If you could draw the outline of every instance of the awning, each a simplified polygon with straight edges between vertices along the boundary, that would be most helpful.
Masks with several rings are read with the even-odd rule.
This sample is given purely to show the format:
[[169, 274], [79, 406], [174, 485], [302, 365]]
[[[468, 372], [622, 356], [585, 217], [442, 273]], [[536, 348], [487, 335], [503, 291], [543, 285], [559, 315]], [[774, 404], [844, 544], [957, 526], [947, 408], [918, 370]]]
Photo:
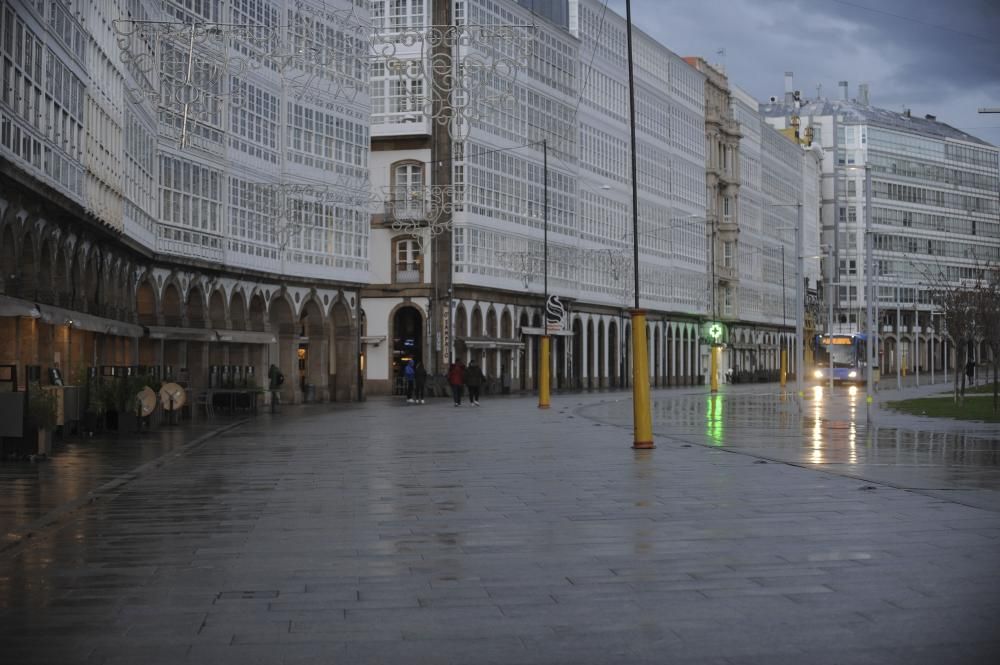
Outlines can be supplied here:
[[236, 343], [257, 344], [268, 344], [275, 343], [277, 339], [274, 333], [257, 331], [226, 330], [218, 329], [213, 331], [217, 339], [213, 341]]
[[99, 333], [127, 337], [143, 337], [143, 327], [134, 324], [83, 313], [50, 305], [39, 304], [7, 296], [0, 296], [0, 316], [9, 316], [30, 317], [52, 325], [70, 325], [74, 328]]
[[151, 339], [174, 340], [206, 342], [213, 342], [218, 340], [214, 330], [206, 329], [173, 327], [163, 326], [148, 326], [148, 335]]
[[[520, 329], [522, 334], [525, 335], [543, 336], [546, 334], [544, 328], [540, 327], [532, 327], [522, 326]], [[575, 334], [573, 330], [564, 330], [548, 333], [551, 336], [572, 336]]]
[[469, 349], [520, 349], [524, 347], [524, 343], [519, 341], [511, 340], [505, 340], [482, 337], [472, 337], [462, 338], [460, 337], [455, 340], [460, 341]]
[[275, 335], [267, 332], [213, 329], [189, 328], [166, 326], [150, 326], [148, 329], [150, 338], [171, 341], [189, 341], [215, 343], [222, 342], [256, 344], [269, 344], [277, 341]]

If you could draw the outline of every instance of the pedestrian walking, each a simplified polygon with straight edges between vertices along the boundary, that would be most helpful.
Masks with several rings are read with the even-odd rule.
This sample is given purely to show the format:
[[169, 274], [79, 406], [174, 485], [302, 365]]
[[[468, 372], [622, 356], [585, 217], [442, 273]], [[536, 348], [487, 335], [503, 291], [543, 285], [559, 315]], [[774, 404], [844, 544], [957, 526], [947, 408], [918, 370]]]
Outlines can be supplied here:
[[470, 403], [476, 406], [479, 406], [480, 389], [485, 378], [481, 370], [473, 359], [469, 365], [465, 372], [465, 385], [468, 387]]
[[459, 361], [451, 364], [447, 377], [452, 390], [452, 394], [454, 402], [454, 406], [460, 406], [462, 397], [465, 380], [465, 368], [463, 362]]
[[415, 399], [413, 399], [415, 383], [415, 366], [414, 361], [410, 359], [404, 369], [404, 379], [406, 395], [408, 403], [413, 403]]
[[425, 404], [425, 391], [427, 376], [427, 372], [421, 361], [417, 361], [414, 371], [415, 387], [414, 401], [420, 404]]

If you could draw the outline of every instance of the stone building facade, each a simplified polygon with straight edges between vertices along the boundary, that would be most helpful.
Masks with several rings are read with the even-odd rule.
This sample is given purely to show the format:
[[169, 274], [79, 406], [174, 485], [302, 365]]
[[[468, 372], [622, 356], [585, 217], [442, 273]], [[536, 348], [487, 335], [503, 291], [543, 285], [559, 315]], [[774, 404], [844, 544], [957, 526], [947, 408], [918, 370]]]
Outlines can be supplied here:
[[359, 392], [360, 285], [369, 281], [367, 201], [357, 192], [367, 192], [368, 98], [361, 58], [334, 58], [341, 53], [366, 53], [366, 4], [350, 0], [257, 2], [250, 0], [190, 2], [30, 2], [0, 1], [0, 44], [3, 80], [0, 110], [0, 364], [16, 364], [21, 385], [28, 366], [57, 367], [69, 378], [88, 367], [145, 367], [198, 391], [211, 387], [220, 372], [237, 371], [265, 388], [269, 365], [278, 365], [288, 379], [281, 389], [285, 400], [355, 398]]

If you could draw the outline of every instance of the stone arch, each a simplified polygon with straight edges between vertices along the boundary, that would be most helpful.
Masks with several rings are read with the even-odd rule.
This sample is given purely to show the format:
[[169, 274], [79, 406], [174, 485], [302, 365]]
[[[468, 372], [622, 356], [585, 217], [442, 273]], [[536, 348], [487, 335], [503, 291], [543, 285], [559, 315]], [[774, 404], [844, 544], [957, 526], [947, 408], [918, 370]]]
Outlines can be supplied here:
[[286, 379], [279, 389], [282, 401], [292, 403], [299, 401], [301, 397], [300, 390], [297, 353], [297, 340], [299, 331], [294, 316], [294, 306], [284, 294], [278, 293], [273, 294], [269, 304], [268, 315], [271, 330], [275, 335], [277, 347], [276, 352], [272, 357], [272, 362], [277, 365]]
[[488, 308], [486, 316], [485, 331], [486, 336], [496, 338], [499, 332], [498, 325], [498, 320], [495, 308], [491, 306]]
[[453, 338], [452, 343], [454, 360], [466, 361], [466, 348], [464, 338], [469, 336], [468, 319], [464, 304], [459, 304], [455, 310], [453, 322]]
[[604, 319], [602, 318], [598, 320], [596, 331], [596, 372], [597, 384], [599, 388], [607, 387], [607, 361], [606, 330]]
[[38, 264], [34, 239], [30, 231], [26, 231], [22, 237], [21, 244], [21, 255], [17, 265], [19, 293], [20, 297], [34, 300], [37, 296], [37, 286]]
[[619, 329], [617, 321], [611, 320], [608, 324], [607, 344], [608, 374], [611, 387], [621, 387], [620, 343], [619, 340]]
[[658, 388], [661, 384], [662, 378], [662, 355], [661, 326], [656, 324], [653, 334], [653, 385]]
[[570, 380], [572, 389], [582, 389], [585, 366], [584, 341], [584, 329], [582, 319], [578, 316], [573, 318], [572, 327], [573, 335], [571, 343], [572, 345], [570, 350], [572, 361], [571, 375]]
[[480, 337], [484, 335], [483, 324], [483, 319], [482, 308], [475, 304], [472, 309], [471, 320], [471, 325], [469, 333], [470, 337]]
[[0, 231], [0, 291], [12, 296], [19, 295], [15, 285], [17, 281], [17, 247], [12, 224], [7, 224]]
[[500, 319], [499, 337], [503, 339], [513, 339], [513, 324], [511, 312], [507, 307], [503, 309]]
[[141, 281], [136, 290], [136, 303], [135, 308], [137, 315], [137, 320], [140, 325], [147, 326], [153, 326], [157, 325], [159, 320], [157, 308], [156, 293], [151, 283], [149, 276], [145, 276]]
[[208, 315], [210, 326], [215, 329], [226, 329], [230, 328], [225, 295], [221, 287], [217, 287], [211, 293], [209, 298]]
[[55, 304], [53, 274], [53, 243], [50, 237], [44, 237], [40, 243], [40, 250], [38, 256], [38, 272], [36, 278], [36, 297], [40, 303]]
[[248, 315], [245, 297], [241, 289], [234, 289], [230, 299], [229, 310], [229, 317], [232, 328], [236, 330], [248, 330]]
[[164, 286], [160, 312], [165, 325], [170, 326], [178, 327], [183, 325], [183, 312], [181, 298], [181, 292], [179, 287], [174, 280], [169, 280], [165, 286]]
[[303, 303], [300, 311], [298, 325], [302, 337], [297, 347], [299, 389], [304, 393], [306, 397], [310, 397], [307, 387], [311, 386], [314, 393], [311, 399], [324, 400], [328, 399], [329, 371], [329, 362], [328, 358], [329, 348], [327, 334], [328, 325], [321, 303], [313, 297], [308, 297]]
[[587, 389], [590, 390], [594, 388], [595, 374], [596, 374], [594, 365], [595, 349], [594, 345], [595, 341], [595, 333], [594, 318], [588, 315], [585, 330], [585, 374], [587, 378]]
[[247, 312], [247, 325], [249, 330], [253, 331], [262, 332], [266, 330], [268, 324], [267, 307], [262, 293], [258, 291], [251, 296]]
[[83, 256], [81, 282], [82, 291], [81, 298], [84, 310], [91, 313], [98, 313], [100, 309], [101, 283], [105, 272], [100, 249], [95, 247], [87, 248], [86, 245], [83, 249]]
[[201, 286], [193, 282], [186, 297], [185, 316], [188, 327], [202, 328], [206, 327], [207, 321], [206, 314], [205, 297]]
[[342, 299], [338, 299], [331, 308], [330, 317], [331, 327], [329, 362], [329, 382], [331, 399], [338, 401], [350, 401], [354, 395], [354, 389], [358, 376], [357, 337], [348, 306]]
[[532, 360], [535, 349], [535, 336], [524, 336], [523, 329], [529, 326], [529, 319], [527, 311], [522, 309], [518, 317], [518, 324], [522, 339], [525, 341], [526, 347], [519, 355], [518, 370], [520, 390], [526, 390], [529, 385], [529, 368], [532, 364]]
[[66, 306], [71, 306], [71, 293], [72, 289], [69, 271], [71, 258], [71, 250], [64, 243], [60, 242], [56, 249], [55, 259], [53, 265], [53, 288], [57, 305]]

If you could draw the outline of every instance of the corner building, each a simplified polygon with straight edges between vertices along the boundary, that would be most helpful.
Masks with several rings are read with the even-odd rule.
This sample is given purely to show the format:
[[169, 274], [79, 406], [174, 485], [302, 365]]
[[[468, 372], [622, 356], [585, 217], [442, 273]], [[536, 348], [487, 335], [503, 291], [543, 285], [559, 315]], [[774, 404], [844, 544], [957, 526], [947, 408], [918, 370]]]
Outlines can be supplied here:
[[[878, 362], [882, 375], [919, 371], [954, 369], [955, 350], [935, 310], [932, 293], [937, 283], [956, 285], [975, 278], [977, 266], [1000, 261], [1000, 240], [998, 148], [943, 122], [932, 115], [916, 116], [909, 111], [893, 112], [871, 105], [868, 85], [859, 85], [857, 98], [849, 98], [847, 82], [841, 82], [839, 98], [802, 99], [795, 93], [791, 74], [786, 74], [786, 94], [760, 107], [770, 124], [783, 129], [798, 124], [800, 133], [811, 132], [813, 143], [823, 148], [822, 190], [825, 297], [833, 301], [833, 321], [823, 313], [824, 327], [837, 332], [864, 331], [866, 314], [865, 215], [871, 214], [878, 333], [880, 337]], [[865, 209], [865, 168], [872, 173], [871, 211]], [[988, 357], [988, 350], [982, 345], [974, 353], [977, 362]]]
[[29, 366], [56, 367], [71, 378], [84, 368], [145, 366], [196, 391], [211, 387], [225, 377], [266, 387], [268, 366], [277, 364], [285, 374], [282, 400], [349, 399], [358, 396], [360, 286], [369, 281], [367, 204], [356, 193], [367, 190], [369, 110], [363, 59], [343, 55], [367, 52], [367, 4], [358, 0], [261, 0], [40, 2], [0, 1], [1, 82], [0, 114], [0, 364], [15, 364], [22, 386]]

